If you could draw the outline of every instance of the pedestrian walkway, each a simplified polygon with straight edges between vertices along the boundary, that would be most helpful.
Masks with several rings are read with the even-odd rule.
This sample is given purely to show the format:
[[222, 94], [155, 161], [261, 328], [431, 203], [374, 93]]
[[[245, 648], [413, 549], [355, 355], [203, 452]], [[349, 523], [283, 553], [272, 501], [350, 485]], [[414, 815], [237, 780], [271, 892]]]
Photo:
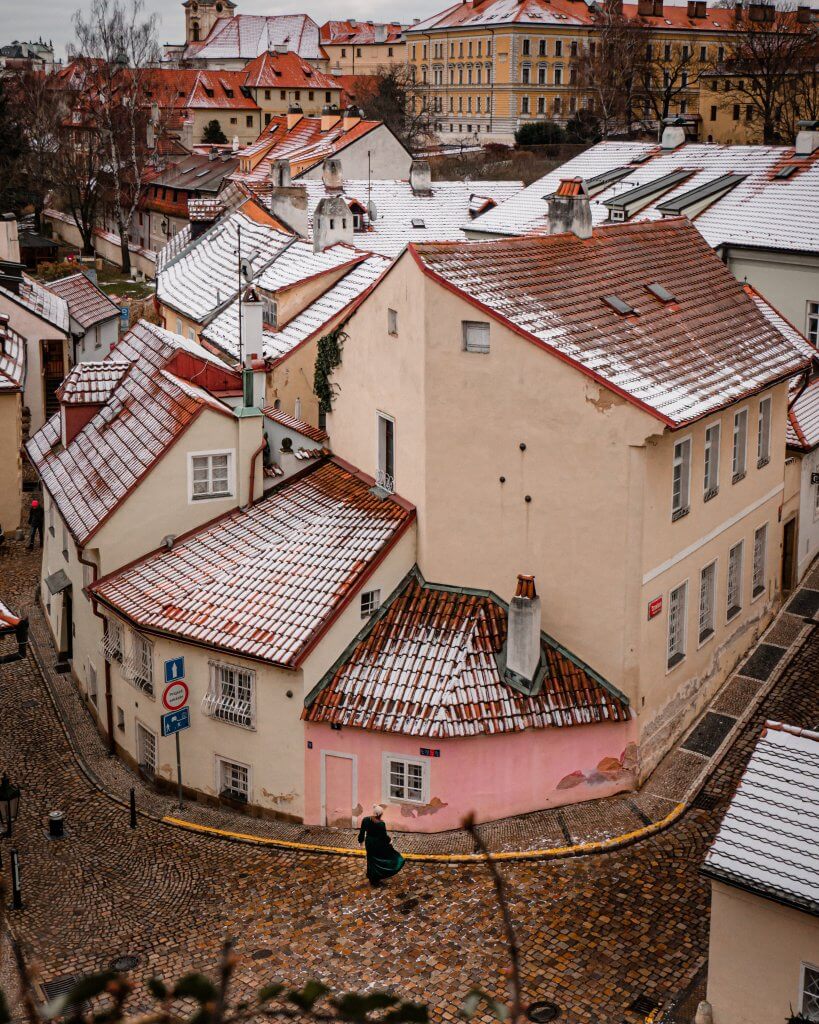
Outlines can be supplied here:
[[[819, 565], [817, 561], [756, 646], [711, 701], [695, 724], [666, 756], [640, 791], [500, 820], [478, 827], [487, 847], [507, 859], [556, 858], [603, 852], [630, 844], [666, 828], [696, 802], [706, 780], [807, 637], [819, 611]], [[353, 830], [313, 827], [259, 818], [187, 800], [182, 810], [173, 796], [162, 794], [118, 759], [110, 757], [85, 703], [70, 675], [54, 672], [56, 656], [46, 622], [38, 606], [29, 598], [32, 650], [59, 719], [83, 772], [98, 789], [125, 805], [134, 787], [139, 812], [174, 827], [239, 841], [342, 856], [362, 856]], [[457, 862], [474, 858], [472, 839], [464, 830], [429, 834], [400, 833], [400, 848], [410, 860]], [[30, 558], [15, 545], [12, 559]], [[20, 605], [20, 594], [10, 596]]]

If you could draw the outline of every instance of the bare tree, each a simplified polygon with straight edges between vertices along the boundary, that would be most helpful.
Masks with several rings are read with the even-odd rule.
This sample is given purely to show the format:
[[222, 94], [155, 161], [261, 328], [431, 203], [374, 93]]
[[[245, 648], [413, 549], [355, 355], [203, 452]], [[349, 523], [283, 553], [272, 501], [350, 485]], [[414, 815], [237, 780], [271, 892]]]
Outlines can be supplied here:
[[[792, 138], [793, 102], [798, 96], [805, 104], [806, 114], [816, 110], [816, 72], [819, 31], [812, 19], [802, 20], [802, 15], [789, 5], [758, 4], [745, 11], [737, 8], [734, 31], [726, 37], [723, 71], [731, 76], [731, 85], [734, 92], [744, 97], [756, 115], [755, 119], [761, 127], [762, 140], [766, 145]], [[802, 97], [799, 79], [804, 77], [806, 94]]]
[[649, 117], [657, 123], [658, 131], [662, 131], [662, 122], [672, 114], [672, 106], [679, 106], [692, 90], [698, 89], [701, 78], [714, 67], [710, 61], [701, 59], [692, 42], [675, 43], [660, 41], [646, 26], [643, 30], [643, 44], [638, 77], [642, 87], [643, 117]]
[[379, 68], [365, 95], [358, 99], [364, 107], [367, 117], [383, 121], [408, 150], [412, 151], [428, 143], [434, 133], [435, 113], [429, 105], [428, 89], [426, 85], [415, 81], [412, 66], [405, 64]]
[[34, 210], [35, 226], [38, 231], [42, 230], [42, 213], [49, 193], [53, 185], [55, 171], [60, 159], [59, 136], [62, 122], [65, 116], [65, 109], [58, 92], [54, 89], [54, 77], [35, 70], [25, 69], [11, 75], [8, 80], [9, 91], [17, 110], [20, 129], [24, 137], [25, 151], [23, 166], [29, 200]]
[[110, 202], [120, 240], [122, 269], [127, 274], [130, 270], [129, 231], [147, 174], [152, 153], [147, 141], [147, 127], [150, 116], [148, 88], [150, 69], [159, 59], [160, 51], [156, 36], [156, 14], [144, 15], [144, 0], [92, 0], [89, 12], [76, 11], [73, 19], [77, 41], [76, 51], [71, 55], [84, 67], [90, 86], [88, 110], [104, 140], [108, 163], [106, 178]]
[[641, 31], [615, 4], [598, 5], [593, 15], [596, 28], [595, 37], [584, 48], [578, 60], [576, 77], [579, 95], [592, 101], [590, 108], [598, 118], [602, 137], [631, 128], [634, 100], [641, 60], [641, 49], [645, 44]]

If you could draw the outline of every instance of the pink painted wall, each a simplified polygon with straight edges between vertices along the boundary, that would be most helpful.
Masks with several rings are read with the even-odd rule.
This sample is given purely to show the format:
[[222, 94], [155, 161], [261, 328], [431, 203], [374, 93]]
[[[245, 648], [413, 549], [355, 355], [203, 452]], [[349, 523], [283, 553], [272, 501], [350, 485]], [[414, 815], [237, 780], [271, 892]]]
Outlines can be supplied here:
[[[532, 729], [514, 734], [439, 740], [346, 728], [335, 732], [327, 725], [305, 722], [305, 824], [324, 824], [321, 806], [321, 751], [354, 755], [357, 791], [354, 815], [368, 814], [374, 802], [386, 805], [385, 820], [392, 829], [401, 831], [436, 832], [459, 827], [464, 816], [471, 811], [478, 821], [489, 821], [559, 805], [603, 797], [634, 788], [637, 728], [633, 721], [541, 730]], [[427, 805], [392, 803], [386, 798], [382, 781], [384, 753], [419, 758], [421, 747], [440, 751], [440, 757], [421, 757], [428, 766], [430, 782]]]

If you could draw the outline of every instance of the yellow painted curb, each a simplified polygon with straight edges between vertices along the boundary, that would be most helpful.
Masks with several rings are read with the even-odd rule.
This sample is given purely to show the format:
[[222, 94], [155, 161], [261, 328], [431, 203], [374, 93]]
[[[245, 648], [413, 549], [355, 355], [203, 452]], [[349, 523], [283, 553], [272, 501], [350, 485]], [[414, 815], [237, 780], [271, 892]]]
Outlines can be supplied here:
[[[606, 840], [545, 849], [522, 851], [503, 851], [491, 854], [494, 860], [524, 860], [557, 858], [602, 853], [640, 840], [665, 829], [678, 819], [688, 806], [680, 802], [665, 818], [639, 829]], [[292, 851], [350, 857], [365, 857], [365, 851], [358, 849], [341, 848], [289, 841], [219, 829], [168, 816], [161, 819], [166, 824], [200, 834]], [[467, 863], [484, 860], [484, 854], [416, 854], [408, 853], [403, 856], [409, 861], [437, 863]]]

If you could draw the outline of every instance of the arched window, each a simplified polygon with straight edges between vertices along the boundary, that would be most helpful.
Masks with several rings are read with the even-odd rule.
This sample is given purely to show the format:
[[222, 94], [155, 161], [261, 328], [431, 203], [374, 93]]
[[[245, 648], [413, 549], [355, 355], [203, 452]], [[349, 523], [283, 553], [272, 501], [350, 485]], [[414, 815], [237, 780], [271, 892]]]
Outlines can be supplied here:
[[193, 41], [199, 41], [200, 37], [200, 28], [198, 22], [192, 22], [192, 33]]

